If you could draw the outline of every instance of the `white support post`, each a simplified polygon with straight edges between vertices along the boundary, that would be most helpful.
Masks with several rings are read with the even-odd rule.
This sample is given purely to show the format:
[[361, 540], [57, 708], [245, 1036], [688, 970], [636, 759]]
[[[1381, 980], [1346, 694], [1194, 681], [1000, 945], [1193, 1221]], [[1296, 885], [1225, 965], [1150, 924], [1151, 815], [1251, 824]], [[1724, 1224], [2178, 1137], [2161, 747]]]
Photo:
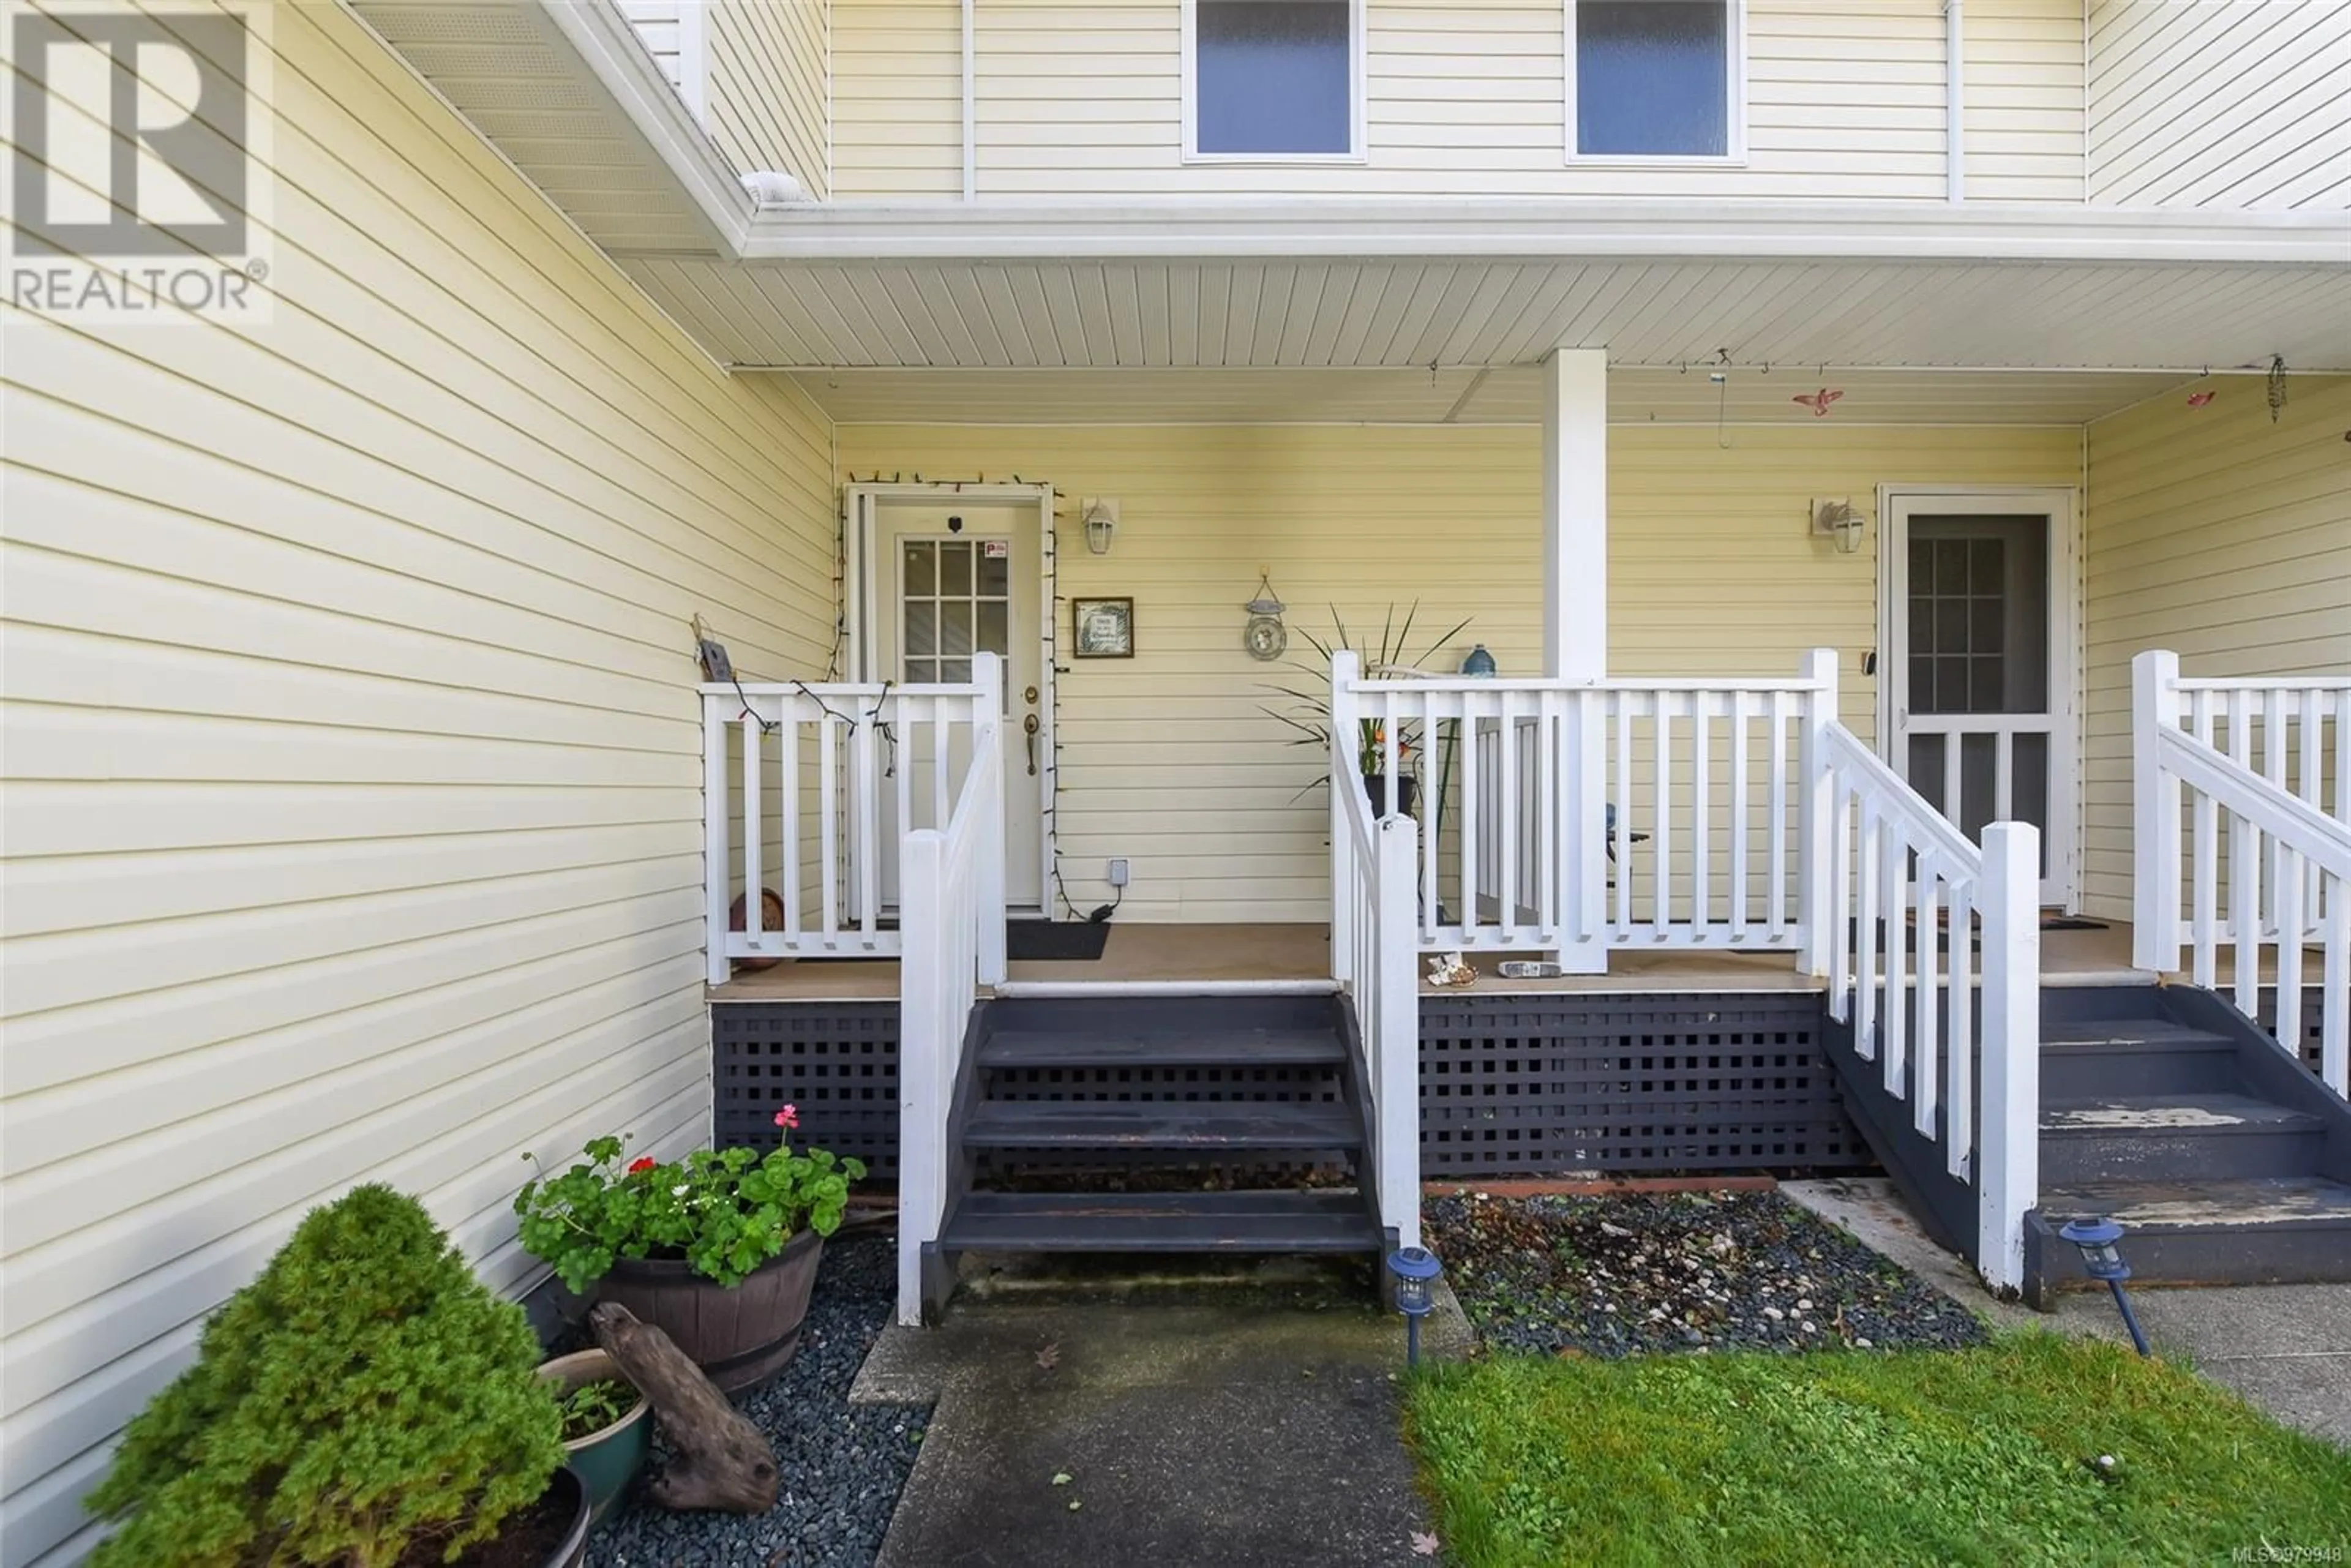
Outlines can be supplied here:
[[1978, 1270], [1996, 1293], [2012, 1295], [2023, 1280], [2023, 1218], [2038, 1200], [2040, 998], [2039, 931], [2040, 834], [2030, 823], [1995, 822], [1982, 835], [1981, 1069], [1978, 1175], [1979, 1214]]
[[726, 950], [730, 886], [726, 721], [720, 696], [706, 694], [703, 700], [704, 710], [705, 855], [705, 938], [706, 980], [711, 986], [723, 985], [731, 977], [731, 965]]
[[1561, 349], [1543, 364], [1544, 581], [1544, 674], [1549, 676], [1605, 677], [1607, 664], [1607, 357], [1604, 349]]
[[901, 1014], [898, 1252], [898, 1322], [914, 1328], [923, 1322], [923, 1249], [937, 1238], [944, 1212], [947, 1150], [943, 1146], [950, 1084], [943, 1069], [948, 1043], [936, 1037], [953, 1005], [949, 997], [956, 977], [947, 974], [946, 923], [956, 913], [946, 909], [945, 833], [927, 828], [908, 833], [903, 839], [900, 876], [905, 947], [901, 967]]
[[[1544, 673], [1548, 676], [1599, 681], [1607, 674], [1607, 356], [1605, 349], [1560, 349], [1541, 366], [1544, 390], [1543, 455]], [[1608, 868], [1605, 854], [1606, 725], [1601, 704], [1579, 703], [1574, 710], [1571, 758], [1573, 765], [1560, 859], [1567, 936], [1556, 956], [1564, 972], [1602, 973], [1606, 971], [1605, 899]]]
[[2134, 762], [2133, 965], [2139, 969], [2165, 973], [2179, 967], [2179, 903], [2181, 881], [2181, 792], [2179, 779], [2167, 774], [2160, 760], [2163, 732], [2179, 725], [2179, 662], [2175, 653], [2147, 649], [2133, 659], [2132, 743]]
[[1398, 1247], [1420, 1246], [1420, 1197], [1419, 1006], [1416, 895], [1418, 822], [1399, 813], [1376, 823], [1376, 975], [1370, 979], [1376, 1021], [1374, 1103], [1378, 1206], [1383, 1225], [1395, 1231]]
[[1801, 712], [1798, 876], [1798, 904], [1802, 932], [1797, 967], [1806, 976], [1823, 977], [1829, 974], [1833, 932], [1841, 901], [1834, 883], [1836, 828], [1834, 787], [1825, 739], [1830, 726], [1838, 721], [1837, 660], [1834, 650], [1816, 647], [1806, 654], [1798, 672], [1805, 681], [1822, 683], [1822, 690], [1806, 694]]
[[1352, 687], [1359, 674], [1359, 656], [1351, 650], [1337, 649], [1331, 657], [1330, 736], [1332, 751], [1324, 765], [1329, 770], [1329, 825], [1332, 894], [1331, 953], [1334, 980], [1362, 984], [1364, 977], [1349, 973], [1353, 956], [1353, 934], [1362, 892], [1356, 885], [1350, 823], [1339, 790], [1349, 782], [1356, 731], [1357, 698]]
[[[1596, 688], [1577, 693], [1568, 723], [1573, 728], [1572, 786], [1562, 870], [1572, 917], [1566, 923], [1568, 938], [1556, 954], [1563, 974], [1606, 974], [1608, 967], [1606, 896], [1610, 869], [1607, 854], [1607, 713], [1604, 695]], [[1629, 856], [1619, 875], [1630, 875]], [[1594, 681], [1604, 672], [1604, 648], [1603, 668], [1593, 671]]]
[[1003, 662], [999, 655], [981, 652], [975, 659], [975, 680], [980, 690], [975, 711], [972, 750], [974, 766], [987, 768], [976, 843], [976, 894], [977, 973], [979, 983], [993, 986], [1007, 977], [1005, 787], [1004, 773], [1007, 761], [1003, 741]]

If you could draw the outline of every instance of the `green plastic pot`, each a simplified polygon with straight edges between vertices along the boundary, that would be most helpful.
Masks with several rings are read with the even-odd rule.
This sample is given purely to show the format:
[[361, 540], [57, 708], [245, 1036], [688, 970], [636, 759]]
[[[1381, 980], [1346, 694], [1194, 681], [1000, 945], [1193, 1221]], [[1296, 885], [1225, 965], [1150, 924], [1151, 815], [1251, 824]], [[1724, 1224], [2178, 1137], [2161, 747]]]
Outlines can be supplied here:
[[[645, 1463], [650, 1445], [649, 1405], [642, 1396], [617, 1421], [597, 1431], [566, 1441], [567, 1465], [578, 1474], [587, 1491], [591, 1525], [601, 1522]], [[628, 1382], [608, 1353], [600, 1348], [581, 1351], [549, 1361], [538, 1368], [538, 1376], [562, 1393], [605, 1379]]]

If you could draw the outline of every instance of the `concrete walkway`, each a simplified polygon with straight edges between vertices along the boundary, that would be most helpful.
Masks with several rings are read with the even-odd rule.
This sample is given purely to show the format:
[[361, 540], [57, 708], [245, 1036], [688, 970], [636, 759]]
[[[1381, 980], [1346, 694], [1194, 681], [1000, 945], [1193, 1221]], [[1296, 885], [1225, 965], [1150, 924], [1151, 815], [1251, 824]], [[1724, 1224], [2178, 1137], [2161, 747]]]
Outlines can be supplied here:
[[876, 1568], [1098, 1568], [1103, 1564], [1212, 1563], [1290, 1568], [1399, 1568], [1430, 1560], [1413, 1552], [1413, 1532], [1428, 1529], [1399, 1431], [1400, 1318], [1374, 1312], [1361, 1291], [1285, 1301], [1213, 1292], [1148, 1301], [957, 1301], [938, 1330], [890, 1330], [870, 1355], [853, 1400], [937, 1403]]
[[[2157, 1354], [2187, 1358], [2201, 1375], [2235, 1390], [2281, 1421], [2351, 1448], [2351, 1285], [2318, 1284], [2133, 1290], [2132, 1303]], [[2065, 1293], [2055, 1312], [2045, 1314], [1991, 1298], [1968, 1266], [1927, 1238], [1883, 1177], [1787, 1183], [1780, 1189], [2001, 1326], [2039, 1325], [2064, 1333], [2127, 1342], [2128, 1334], [2105, 1290]]]

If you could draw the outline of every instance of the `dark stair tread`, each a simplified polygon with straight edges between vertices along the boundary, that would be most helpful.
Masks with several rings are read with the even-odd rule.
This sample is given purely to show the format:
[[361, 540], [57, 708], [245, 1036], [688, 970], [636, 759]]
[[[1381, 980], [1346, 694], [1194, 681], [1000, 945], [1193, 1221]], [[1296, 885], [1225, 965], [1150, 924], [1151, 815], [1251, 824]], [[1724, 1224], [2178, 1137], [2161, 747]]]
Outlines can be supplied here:
[[2237, 1133], [2294, 1133], [2323, 1130], [2325, 1123], [2315, 1115], [2239, 1092], [2183, 1092], [2077, 1098], [2044, 1103], [2040, 1122], [2043, 1133], [2101, 1134], [2222, 1134]]
[[2121, 1221], [2127, 1229], [2147, 1231], [2228, 1229], [2292, 1223], [2336, 1223], [2351, 1228], [2351, 1186], [2314, 1176], [2084, 1183], [2043, 1191], [2038, 1208], [2053, 1225], [2076, 1217], [2106, 1216]]
[[1108, 1148], [1345, 1150], [1361, 1146], [1363, 1127], [1355, 1113], [1345, 1104], [1248, 1101], [1024, 1102], [990, 1100], [974, 1107], [964, 1129], [964, 1144], [976, 1147], [1094, 1147]]
[[939, 1244], [952, 1250], [1358, 1252], [1381, 1250], [1384, 1238], [1359, 1194], [1344, 1191], [1270, 1190], [1160, 1194], [970, 1193], [962, 1197]]
[[1346, 1050], [1335, 1034], [1325, 1029], [1236, 1029], [1211, 1032], [1151, 1031], [1099, 1034], [1033, 1030], [1008, 1031], [990, 1036], [980, 1047], [977, 1062], [984, 1068], [1257, 1066], [1310, 1065], [1343, 1062]]
[[2166, 1019], [2119, 1018], [2109, 1019], [2074, 1020], [2043, 1025], [2043, 1049], [2064, 1048], [2078, 1051], [2092, 1051], [2102, 1048], [2129, 1047], [2191, 1051], [2233, 1049], [2233, 1043], [2223, 1035]]

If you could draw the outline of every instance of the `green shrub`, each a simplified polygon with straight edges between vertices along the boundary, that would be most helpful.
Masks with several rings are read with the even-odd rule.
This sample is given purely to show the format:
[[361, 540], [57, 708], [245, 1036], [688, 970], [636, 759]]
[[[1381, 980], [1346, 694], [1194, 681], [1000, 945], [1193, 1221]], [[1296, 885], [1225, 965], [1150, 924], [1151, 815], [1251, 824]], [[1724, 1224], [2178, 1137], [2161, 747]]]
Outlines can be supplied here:
[[261, 1274], [205, 1323], [197, 1361], [131, 1422], [108, 1477], [87, 1500], [93, 1512], [122, 1522], [94, 1556], [97, 1568], [245, 1568], [291, 1563], [388, 1568], [416, 1542], [453, 1558], [540, 1495], [563, 1458], [557, 1402], [534, 1375], [540, 1350], [519, 1308], [493, 1296], [415, 1200], [381, 1186], [364, 1186], [309, 1214]]

